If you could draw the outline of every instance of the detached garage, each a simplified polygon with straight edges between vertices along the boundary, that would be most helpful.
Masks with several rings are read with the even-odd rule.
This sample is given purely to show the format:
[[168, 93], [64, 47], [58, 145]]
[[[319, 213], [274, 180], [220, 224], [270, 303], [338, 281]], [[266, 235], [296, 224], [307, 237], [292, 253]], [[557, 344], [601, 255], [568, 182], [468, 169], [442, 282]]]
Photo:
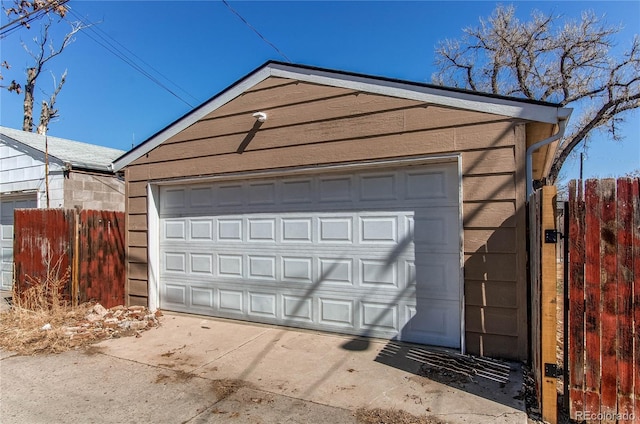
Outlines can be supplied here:
[[544, 177], [555, 151], [555, 140], [570, 112], [554, 105], [270, 61], [115, 161], [114, 168], [126, 172], [128, 302], [168, 310], [452, 347], [478, 354], [523, 359], [527, 357], [526, 183]]

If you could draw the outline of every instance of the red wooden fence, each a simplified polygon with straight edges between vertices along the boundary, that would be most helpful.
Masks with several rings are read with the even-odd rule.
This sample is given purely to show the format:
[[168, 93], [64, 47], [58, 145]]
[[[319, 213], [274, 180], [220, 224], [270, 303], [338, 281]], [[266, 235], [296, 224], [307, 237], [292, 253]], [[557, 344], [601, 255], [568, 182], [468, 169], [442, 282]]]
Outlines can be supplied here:
[[108, 308], [124, 303], [125, 270], [124, 265], [124, 216], [123, 212], [91, 210], [84, 210], [79, 213], [75, 210], [49, 209], [16, 209], [14, 218], [14, 251], [15, 281], [18, 292], [37, 281], [45, 281], [54, 265], [58, 264], [58, 277], [62, 278], [68, 270], [66, 293], [76, 301], [83, 302], [93, 300]]
[[[71, 277], [70, 271], [72, 263], [72, 245], [75, 217], [75, 210], [49, 209], [16, 209], [14, 213], [14, 283], [19, 293], [33, 284], [46, 282], [49, 278], [56, 280]], [[70, 284], [66, 289], [64, 295], [69, 296], [71, 292]]]
[[587, 180], [583, 187], [581, 181], [572, 181], [569, 186], [569, 331], [568, 374], [571, 418], [586, 422], [640, 423], [640, 337], [638, 333], [640, 324], [640, 222], [639, 179], [623, 179]]

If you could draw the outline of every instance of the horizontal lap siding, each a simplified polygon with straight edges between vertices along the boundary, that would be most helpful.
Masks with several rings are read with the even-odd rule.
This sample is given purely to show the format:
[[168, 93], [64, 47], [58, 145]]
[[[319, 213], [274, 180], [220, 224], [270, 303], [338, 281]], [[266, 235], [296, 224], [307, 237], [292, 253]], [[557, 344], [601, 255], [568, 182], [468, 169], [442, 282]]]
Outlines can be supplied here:
[[[526, 352], [526, 332], [521, 318], [526, 315], [525, 283], [521, 277], [524, 240], [516, 225], [524, 196], [516, 194], [525, 155], [519, 158], [515, 142], [521, 127], [499, 116], [444, 108], [408, 100], [354, 92], [350, 90], [270, 78], [248, 92], [226, 104], [137, 160], [127, 168], [128, 192], [129, 300], [141, 302], [147, 292], [147, 251], [146, 188], [148, 181], [207, 176], [302, 166], [426, 155], [462, 153], [466, 314], [467, 322], [467, 346], [470, 352], [524, 359], [520, 352]], [[269, 119], [256, 129], [252, 112], [265, 111]]]

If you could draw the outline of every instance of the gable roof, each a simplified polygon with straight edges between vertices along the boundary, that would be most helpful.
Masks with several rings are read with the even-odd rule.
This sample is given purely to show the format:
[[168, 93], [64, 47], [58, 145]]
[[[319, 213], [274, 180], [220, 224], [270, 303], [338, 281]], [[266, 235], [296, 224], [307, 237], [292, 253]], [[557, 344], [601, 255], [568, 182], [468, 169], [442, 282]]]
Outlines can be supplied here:
[[[78, 168], [112, 173], [111, 163], [125, 152], [121, 150], [50, 136], [46, 136], [48, 147], [48, 155], [58, 160], [63, 163], [68, 163], [74, 168]], [[0, 139], [10, 145], [17, 147], [23, 145], [40, 152], [45, 153], [45, 136], [40, 134], [28, 132], [0, 126]]]
[[113, 166], [116, 171], [123, 168], [207, 115], [271, 76], [349, 89], [364, 92], [421, 101], [432, 104], [499, 115], [550, 124], [555, 124], [569, 116], [571, 110], [552, 103], [490, 94], [428, 84], [301, 65], [273, 61], [269, 61], [152, 136], [114, 161]]

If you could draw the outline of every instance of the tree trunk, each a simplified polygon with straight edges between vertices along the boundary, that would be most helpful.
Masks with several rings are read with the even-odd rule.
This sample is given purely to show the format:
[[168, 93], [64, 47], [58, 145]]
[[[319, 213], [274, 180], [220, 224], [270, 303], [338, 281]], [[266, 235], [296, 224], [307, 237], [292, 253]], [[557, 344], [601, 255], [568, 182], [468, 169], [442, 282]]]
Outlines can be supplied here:
[[39, 123], [37, 130], [37, 133], [41, 135], [45, 135], [48, 128], [48, 124], [50, 120], [50, 111], [49, 106], [46, 101], [43, 101], [42, 104]]
[[35, 84], [37, 76], [37, 72], [36, 68], [28, 68], [27, 73], [27, 80], [25, 85], [24, 108], [23, 127], [23, 131], [32, 132], [33, 126], [33, 114], [34, 92]]

